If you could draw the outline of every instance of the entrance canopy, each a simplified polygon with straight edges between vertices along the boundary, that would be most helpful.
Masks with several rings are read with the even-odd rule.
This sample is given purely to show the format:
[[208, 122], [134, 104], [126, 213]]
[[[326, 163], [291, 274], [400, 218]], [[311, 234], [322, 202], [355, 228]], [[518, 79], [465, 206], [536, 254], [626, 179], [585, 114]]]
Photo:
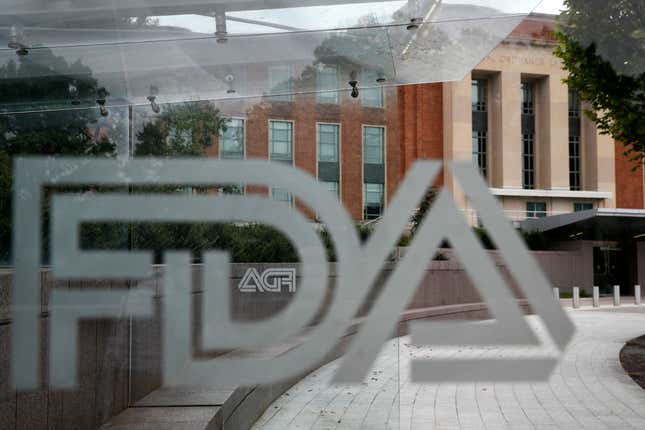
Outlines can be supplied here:
[[[531, 12], [540, 0], [375, 0], [367, 2], [351, 0], [0, 0], [0, 114], [46, 109], [96, 106], [97, 89], [105, 88], [106, 106], [148, 103], [151, 96], [161, 103], [194, 100], [237, 98], [307, 92], [348, 90], [350, 81], [357, 81], [359, 88], [456, 80], [463, 78]], [[29, 89], [43, 83], [60, 85], [43, 100], [42, 91]]]
[[527, 220], [520, 223], [520, 229], [527, 231], [545, 232], [550, 235], [568, 238], [594, 240], [614, 240], [637, 239], [645, 236], [645, 210], [617, 209], [595, 209], [584, 211]]

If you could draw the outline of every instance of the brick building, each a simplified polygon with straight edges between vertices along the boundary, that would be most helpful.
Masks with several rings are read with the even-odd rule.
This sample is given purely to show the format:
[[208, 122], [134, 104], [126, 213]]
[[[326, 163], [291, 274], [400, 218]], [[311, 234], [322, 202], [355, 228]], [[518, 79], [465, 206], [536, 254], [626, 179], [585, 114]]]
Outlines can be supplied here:
[[[395, 88], [380, 87], [361, 90], [359, 98], [351, 98], [349, 91], [312, 94], [279, 95], [264, 98], [260, 101], [234, 100], [217, 105], [230, 119], [227, 129], [209, 150], [209, 155], [224, 158], [260, 158], [289, 163], [314, 175], [339, 197], [353, 218], [357, 220], [378, 218], [398, 185], [403, 171], [400, 164], [398, 128], [398, 107], [397, 92]], [[251, 193], [270, 194], [272, 198], [291, 202], [291, 196], [283, 190], [251, 186], [246, 186], [245, 191]]]
[[[553, 52], [556, 42], [553, 36], [554, 18], [547, 15], [530, 15], [462, 81], [389, 87], [376, 85], [370, 71], [363, 71], [358, 78], [360, 90], [359, 98], [352, 98], [349, 91], [310, 93], [298, 93], [298, 84], [288, 67], [277, 64], [265, 70], [267, 87], [286, 94], [255, 99], [224, 101], [219, 108], [231, 119], [228, 131], [217, 140], [209, 155], [232, 158], [266, 158], [289, 163], [314, 175], [339, 197], [354, 219], [363, 220], [378, 218], [413, 162], [418, 159], [473, 160], [511, 219], [518, 220], [599, 208], [644, 208], [642, 168], [634, 171], [623, 153], [622, 145], [599, 133], [594, 124], [582, 114], [583, 106], [562, 81], [565, 74]], [[315, 70], [320, 87], [342, 87], [345, 74], [334, 67]], [[446, 170], [436, 183], [449, 187], [473, 224], [477, 216]], [[291, 197], [282, 190], [247, 187], [246, 192], [269, 193], [274, 199], [291, 201]]]

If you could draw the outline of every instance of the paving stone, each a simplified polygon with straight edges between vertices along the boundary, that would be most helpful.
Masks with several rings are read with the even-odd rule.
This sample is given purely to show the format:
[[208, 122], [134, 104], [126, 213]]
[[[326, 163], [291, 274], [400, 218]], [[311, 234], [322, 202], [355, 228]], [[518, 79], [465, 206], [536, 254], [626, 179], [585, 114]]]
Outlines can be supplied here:
[[[408, 375], [412, 359], [426, 357], [437, 353], [427, 348], [411, 345], [408, 337], [391, 341], [375, 361], [373, 369], [361, 386], [339, 387], [331, 384], [331, 378], [339, 365], [339, 361], [329, 363], [300, 381], [272, 404], [254, 426], [254, 430], [293, 429], [359, 429], [418, 430], [435, 429], [454, 430], [481, 429], [541, 430], [604, 429], [645, 429], [645, 392], [626, 375], [619, 361], [619, 352], [625, 342], [645, 333], [645, 307], [638, 309], [623, 307], [624, 312], [575, 310], [568, 311], [577, 329], [575, 337], [548, 381], [531, 383], [478, 384], [420, 384], [411, 382]], [[524, 356], [534, 353], [529, 347], [517, 350], [493, 349], [487, 352], [499, 357]], [[459, 358], [473, 357], [482, 352], [472, 348], [461, 348]], [[529, 316], [529, 322], [536, 330], [540, 327], [537, 317]]]

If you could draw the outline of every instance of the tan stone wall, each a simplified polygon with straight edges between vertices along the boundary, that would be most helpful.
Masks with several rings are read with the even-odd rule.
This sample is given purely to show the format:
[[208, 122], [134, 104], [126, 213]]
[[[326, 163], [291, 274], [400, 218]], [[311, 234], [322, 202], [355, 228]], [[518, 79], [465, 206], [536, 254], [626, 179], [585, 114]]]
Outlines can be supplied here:
[[[473, 71], [473, 75], [484, 77], [488, 80], [488, 153], [488, 185], [495, 188], [518, 190], [522, 188], [521, 81], [529, 81], [535, 84], [536, 110], [536, 188], [540, 190], [569, 191], [568, 100], [568, 87], [562, 82], [567, 73], [562, 70], [560, 60], [553, 55], [554, 45], [552, 41], [544, 41], [509, 39], [491, 52]], [[558, 213], [573, 211], [573, 202], [583, 201], [593, 202], [596, 207], [615, 207], [615, 148], [611, 139], [598, 133], [594, 124], [583, 116], [581, 141], [582, 157], [582, 193], [573, 193], [571, 197], [505, 197], [501, 199], [505, 210], [523, 212], [527, 201], [547, 202], [547, 211]], [[471, 160], [472, 109], [471, 104], [471, 75], [460, 81], [444, 84], [443, 100], [444, 132], [444, 155], [448, 160]], [[462, 207], [469, 208], [458, 187], [446, 172], [445, 181], [455, 194]], [[584, 191], [598, 191], [611, 193], [611, 198], [590, 200]]]

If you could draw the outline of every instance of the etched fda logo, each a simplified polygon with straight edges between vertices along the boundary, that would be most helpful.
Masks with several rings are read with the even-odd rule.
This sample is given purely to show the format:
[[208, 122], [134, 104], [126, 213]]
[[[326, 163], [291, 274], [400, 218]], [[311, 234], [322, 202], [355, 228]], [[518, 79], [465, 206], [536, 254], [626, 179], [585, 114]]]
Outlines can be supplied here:
[[238, 285], [238, 290], [243, 293], [279, 293], [285, 290], [291, 293], [296, 293], [296, 269], [292, 268], [278, 269], [280, 268], [270, 268], [263, 271], [261, 276], [255, 267], [248, 268]]
[[[298, 289], [281, 311], [263, 320], [234, 320], [232, 312], [230, 256], [224, 249], [203, 251], [203, 297], [198, 322], [193, 307], [191, 257], [188, 251], [167, 251], [163, 256], [164, 262], [162, 315], [172, 315], [162, 320], [162, 377], [165, 386], [243, 386], [274, 383], [296, 377], [316, 367], [338, 344], [356, 318], [382, 268], [413, 213], [442, 168], [440, 161], [422, 161], [414, 164], [367, 243], [362, 245], [351, 218], [336, 198], [307, 173], [283, 164], [260, 160], [165, 159], [139, 158], [128, 160], [40, 157], [15, 159], [13, 255], [17, 264], [12, 293], [11, 381], [16, 390], [36, 389], [39, 385], [40, 315], [41, 210], [45, 187], [91, 185], [114, 187], [173, 185], [212, 186], [216, 184], [241, 183], [285, 189], [317, 215], [331, 236], [337, 261], [332, 277], [325, 248], [309, 220], [297, 210], [263, 196], [96, 193], [92, 194], [53, 194], [51, 209], [51, 260], [54, 279], [144, 279], [151, 274], [152, 255], [151, 251], [90, 250], [80, 249], [79, 224], [109, 222], [245, 222], [266, 224], [286, 236], [300, 257]], [[513, 293], [470, 228], [449, 191], [443, 189], [419, 227], [408, 251], [388, 278], [342, 358], [334, 379], [336, 383], [361, 383], [379, 351], [389, 337], [424, 276], [426, 266], [445, 239], [449, 241], [493, 317], [487, 324], [468, 321], [415, 321], [410, 323], [411, 341], [418, 345], [487, 347], [493, 345], [540, 347], [544, 342], [527, 323]], [[411, 362], [412, 381], [513, 381], [547, 379], [573, 334], [573, 325], [551, 295], [551, 287], [476, 170], [468, 163], [446, 166], [478, 214], [532, 310], [541, 317], [548, 339], [555, 347], [555, 355], [505, 358], [481, 356], [465, 359], [419, 359]], [[49, 384], [56, 389], [77, 386], [78, 322], [87, 318], [151, 318], [155, 313], [153, 289], [145, 287], [128, 290], [96, 288], [88, 289], [51, 289], [49, 300]], [[299, 342], [282, 354], [267, 358], [261, 354], [233, 354], [204, 359], [193, 357], [193, 350], [259, 351], [299, 338]], [[288, 282], [273, 280], [259, 276], [263, 289], [290, 288]], [[201, 325], [200, 345], [193, 345], [194, 322]], [[312, 326], [312, 318], [325, 305], [326, 312]]]

